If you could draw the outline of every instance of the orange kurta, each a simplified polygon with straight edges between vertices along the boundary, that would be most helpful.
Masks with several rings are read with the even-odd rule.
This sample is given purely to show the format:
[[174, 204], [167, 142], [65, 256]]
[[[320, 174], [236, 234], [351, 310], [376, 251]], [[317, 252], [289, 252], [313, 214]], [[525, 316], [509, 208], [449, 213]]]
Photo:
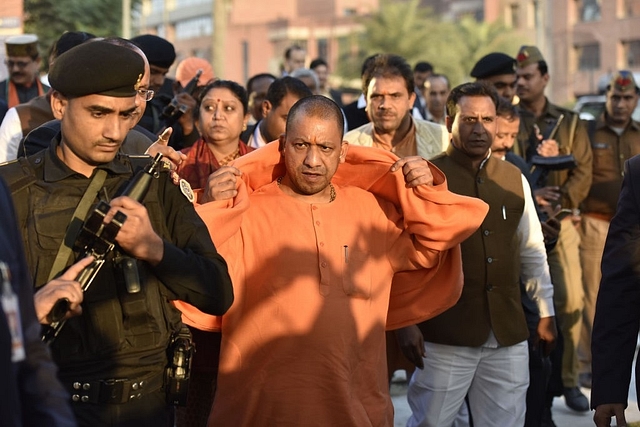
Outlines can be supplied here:
[[[244, 172], [237, 197], [233, 201], [209, 203], [197, 209], [207, 224], [219, 251], [227, 260], [234, 285], [235, 302], [222, 321], [223, 334], [217, 392], [209, 422], [210, 426], [393, 426], [393, 412], [386, 375], [384, 332], [388, 309], [395, 328], [430, 317], [453, 305], [460, 295], [462, 277], [458, 244], [479, 226], [488, 209], [482, 201], [448, 193], [443, 173], [433, 167], [436, 186], [405, 189], [402, 171], [388, 172], [396, 158], [392, 153], [370, 148], [352, 147], [334, 179], [337, 197], [331, 204], [311, 204], [286, 196], [273, 181], [284, 172], [275, 143], [237, 160], [234, 165]], [[216, 321], [179, 302], [185, 321], [202, 329], [214, 329]], [[419, 269], [403, 276], [397, 274], [392, 286], [395, 272]]]

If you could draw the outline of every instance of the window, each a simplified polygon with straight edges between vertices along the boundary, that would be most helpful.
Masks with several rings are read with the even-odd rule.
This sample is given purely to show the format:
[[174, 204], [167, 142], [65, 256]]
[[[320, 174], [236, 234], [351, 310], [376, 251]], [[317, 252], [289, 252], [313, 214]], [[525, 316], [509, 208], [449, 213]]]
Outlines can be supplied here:
[[576, 47], [576, 51], [578, 60], [578, 69], [583, 71], [586, 70], [592, 70], [600, 68], [600, 48], [599, 44], [595, 43], [591, 44], [579, 46]]
[[209, 0], [175, 0], [175, 8], [178, 9], [185, 7], [203, 4], [210, 3], [212, 2]]
[[243, 81], [247, 81], [249, 77], [249, 43], [247, 40], [243, 40], [241, 46], [242, 44], [242, 52], [243, 74]]
[[164, 0], [151, 0], [151, 12], [162, 12], [164, 8]]
[[585, 22], [599, 21], [601, 18], [601, 0], [578, 0], [578, 9], [580, 16], [580, 21]]
[[629, 17], [640, 16], [640, 0], [620, 0], [622, 4], [621, 5], [621, 11], [620, 18], [625, 18]]
[[211, 35], [213, 30], [213, 24], [210, 16], [206, 16], [180, 21], [175, 24], [175, 35], [177, 40], [182, 40]]
[[328, 41], [326, 38], [322, 38], [317, 40], [317, 57], [322, 58], [327, 58], [328, 56]]
[[508, 13], [507, 26], [514, 28], [520, 28], [521, 23], [520, 10], [519, 4], [515, 3], [509, 4]]
[[623, 42], [623, 47], [625, 62], [625, 68], [640, 67], [640, 40], [631, 40], [629, 41]]

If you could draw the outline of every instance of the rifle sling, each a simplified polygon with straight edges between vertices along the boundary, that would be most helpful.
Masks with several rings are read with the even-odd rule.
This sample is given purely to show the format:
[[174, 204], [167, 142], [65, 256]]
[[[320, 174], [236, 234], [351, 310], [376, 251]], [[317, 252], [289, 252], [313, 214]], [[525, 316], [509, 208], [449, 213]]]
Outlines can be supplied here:
[[95, 174], [75, 210], [72, 218], [59, 248], [48, 278], [47, 282], [51, 281], [66, 265], [72, 251], [72, 244], [64, 244], [70, 239], [75, 238], [86, 217], [89, 210], [97, 194], [102, 187], [108, 173], [102, 169], [97, 169]]

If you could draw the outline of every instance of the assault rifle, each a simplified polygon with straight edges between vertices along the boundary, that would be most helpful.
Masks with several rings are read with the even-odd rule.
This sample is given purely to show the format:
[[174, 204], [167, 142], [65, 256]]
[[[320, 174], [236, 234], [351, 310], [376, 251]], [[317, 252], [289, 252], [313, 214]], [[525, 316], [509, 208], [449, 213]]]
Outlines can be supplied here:
[[[74, 248], [79, 254], [75, 261], [91, 256], [95, 259], [77, 275], [75, 280], [79, 282], [84, 293], [88, 289], [104, 264], [109, 253], [114, 249], [116, 236], [126, 219], [126, 215], [118, 211], [109, 223], [104, 223], [104, 219], [111, 207], [106, 201], [101, 201], [84, 223], [74, 243]], [[161, 165], [162, 154], [158, 153], [153, 161], [135, 175], [122, 194], [140, 202], [144, 200], [153, 178], [158, 178]], [[59, 334], [66, 321], [64, 318], [70, 307], [69, 299], [64, 298], [57, 301], [46, 318], [51, 323], [42, 335], [42, 340], [47, 343], [51, 343]], [[135, 258], [123, 257], [118, 266], [123, 270], [125, 282], [130, 293], [140, 292], [140, 285]]]
[[[542, 188], [546, 186], [549, 172], [557, 170], [574, 169], [577, 165], [574, 155], [573, 154], [561, 155], [550, 157], [546, 157], [535, 154], [531, 156], [532, 171], [531, 174], [531, 178], [535, 188]], [[553, 139], [557, 132], [561, 123], [564, 118], [564, 114], [561, 114], [548, 132], [543, 135], [543, 140]], [[537, 142], [536, 147], [540, 143], [536, 135], [531, 138], [535, 138]]]

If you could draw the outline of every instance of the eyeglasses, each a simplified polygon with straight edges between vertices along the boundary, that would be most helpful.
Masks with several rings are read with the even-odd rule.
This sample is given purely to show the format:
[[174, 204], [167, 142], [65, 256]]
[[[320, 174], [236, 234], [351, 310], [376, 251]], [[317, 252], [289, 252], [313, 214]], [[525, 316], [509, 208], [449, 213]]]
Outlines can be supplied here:
[[23, 69], [30, 65], [32, 61], [23, 61], [5, 60], [5, 65], [6, 63], [7, 68], [11, 69], [16, 66], [21, 69]]
[[149, 101], [152, 100], [155, 94], [156, 93], [152, 90], [146, 89], [142, 88], [144, 89], [138, 89], [137, 91], [138, 95], [142, 97], [145, 101]]

